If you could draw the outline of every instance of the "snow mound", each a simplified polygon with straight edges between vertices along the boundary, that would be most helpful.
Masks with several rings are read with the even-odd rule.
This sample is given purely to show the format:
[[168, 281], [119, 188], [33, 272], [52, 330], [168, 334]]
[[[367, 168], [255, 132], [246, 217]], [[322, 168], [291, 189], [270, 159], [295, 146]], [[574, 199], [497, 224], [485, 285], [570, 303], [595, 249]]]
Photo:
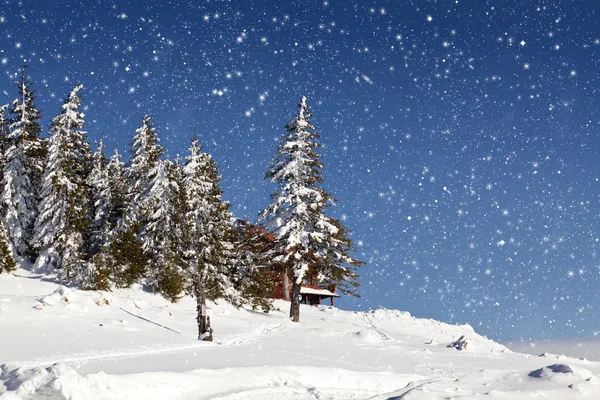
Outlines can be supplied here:
[[[89, 296], [83, 296], [80, 300], [77, 291], [64, 286], [59, 286], [54, 292], [38, 299], [38, 303], [33, 308], [38, 311], [43, 311], [45, 307], [49, 306], [52, 307], [59, 307], [70, 312], [85, 314], [88, 312], [88, 307], [84, 304], [92, 305]], [[95, 304], [99, 306], [99, 303]]]
[[146, 400], [181, 399], [199, 398], [206, 399], [237, 399], [252, 400], [277, 398], [298, 399], [309, 399], [370, 398], [380, 393], [390, 391], [422, 379], [422, 376], [411, 374], [399, 374], [388, 372], [359, 372], [330, 368], [285, 367], [275, 368], [228, 368], [216, 370], [197, 370], [180, 373], [159, 372], [124, 376], [96, 373], [83, 376], [74, 369], [66, 365], [56, 364], [50, 367], [25, 369], [7, 365], [0, 366], [0, 382], [4, 383], [4, 391], [0, 388], [0, 400], [35, 399], [70, 400], [120, 399], [127, 400], [142, 399]]
[[567, 360], [571, 358], [563, 354], [557, 354], [546, 352], [541, 354], [537, 357], [545, 358], [549, 358], [559, 360]]
[[93, 391], [89, 386], [85, 384], [84, 380], [73, 368], [63, 365], [58, 364], [45, 368], [18, 368], [7, 364], [0, 366], [0, 382], [2, 382], [5, 388], [5, 392], [0, 391], [0, 400], [35, 399], [69, 400], [72, 399], [91, 399], [95, 398]]
[[59, 286], [54, 292], [39, 299], [39, 302], [45, 305], [50, 306], [55, 306], [62, 303], [69, 303], [74, 301], [75, 297], [74, 292], [70, 289], [64, 286]]
[[578, 367], [574, 365], [564, 364], [553, 364], [531, 371], [528, 375], [532, 381], [542, 382], [543, 385], [552, 385], [570, 389], [573, 393], [571, 396], [562, 398], [598, 398], [598, 378], [590, 371], [584, 368]]
[[566, 364], [553, 364], [531, 371], [528, 375], [529, 377], [542, 380], [561, 381], [590, 381], [595, 380], [596, 377], [587, 369]]
[[379, 308], [381, 309], [372, 310], [365, 313], [369, 315], [376, 319], [382, 321], [393, 321], [399, 319], [408, 319], [413, 317], [409, 312], [397, 310], [392, 310], [384, 308]]
[[387, 336], [391, 339], [411, 337], [422, 333], [428, 335], [419, 337], [420, 343], [434, 344], [438, 343], [446, 345], [454, 342], [458, 338], [462, 336], [468, 339], [468, 351], [478, 353], [492, 352], [511, 353], [509, 349], [502, 345], [476, 333], [474, 329], [468, 324], [458, 325], [452, 325], [434, 320], [414, 317], [409, 313], [404, 311], [385, 309], [378, 309], [365, 312], [356, 312], [355, 315], [379, 332]]
[[388, 337], [377, 331], [373, 329], [368, 329], [366, 330], [362, 330], [354, 332], [352, 336], [354, 340], [357, 344], [370, 345], [379, 345], [390, 339]]
[[96, 298], [94, 301], [95, 304], [100, 307], [111, 306], [115, 304], [116, 303], [116, 299], [111, 294], [107, 293], [102, 293], [100, 297]]
[[565, 364], [554, 364], [549, 366], [547, 366], [533, 371], [527, 376], [535, 378], [539, 378], [547, 376], [551, 376], [552, 373], [570, 373], [570, 374], [574, 373], [573, 369], [569, 366]]

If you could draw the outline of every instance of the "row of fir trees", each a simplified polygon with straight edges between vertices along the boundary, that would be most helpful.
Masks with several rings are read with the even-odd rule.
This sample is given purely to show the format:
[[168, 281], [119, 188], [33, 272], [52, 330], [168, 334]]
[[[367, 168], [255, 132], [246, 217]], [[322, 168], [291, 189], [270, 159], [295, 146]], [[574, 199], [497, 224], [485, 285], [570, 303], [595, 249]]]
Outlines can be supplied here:
[[259, 216], [258, 229], [236, 227], [227, 203], [223, 201], [218, 166], [194, 136], [185, 159], [167, 160], [151, 117], [146, 115], [134, 135], [127, 164], [118, 149], [108, 158], [102, 139], [93, 153], [84, 128], [84, 115], [81, 110], [80, 84], [70, 92], [59, 113], [52, 121], [48, 138], [41, 137], [40, 112], [35, 105], [35, 93], [23, 70], [17, 83], [18, 99], [0, 108], [0, 174], [2, 194], [0, 205], [0, 273], [13, 271], [19, 266], [45, 273], [55, 273], [63, 284], [90, 290], [108, 290], [140, 284], [174, 302], [189, 293], [197, 299], [199, 336], [204, 340], [212, 340], [212, 331], [206, 309], [206, 300], [228, 299], [236, 304], [249, 303], [268, 312], [274, 283], [273, 265], [277, 265], [292, 281], [290, 317], [295, 321], [299, 320], [301, 282], [310, 275], [325, 284], [336, 284], [341, 292], [355, 295], [358, 261], [351, 257], [352, 243], [341, 223], [323, 212], [334, 200], [320, 187], [322, 166], [317, 152], [319, 136], [310, 122], [310, 112], [303, 96], [297, 114], [286, 127], [287, 133], [281, 140], [266, 178], [277, 185], [270, 204]]

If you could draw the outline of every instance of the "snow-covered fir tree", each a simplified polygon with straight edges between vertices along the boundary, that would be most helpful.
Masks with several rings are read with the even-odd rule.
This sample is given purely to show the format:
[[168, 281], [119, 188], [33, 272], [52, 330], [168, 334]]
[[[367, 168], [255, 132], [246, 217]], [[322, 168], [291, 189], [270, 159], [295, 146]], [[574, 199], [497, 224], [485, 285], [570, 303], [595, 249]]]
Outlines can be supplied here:
[[160, 140], [155, 129], [151, 116], [145, 115], [142, 121], [142, 125], [137, 129], [133, 139], [131, 154], [131, 161], [127, 174], [130, 187], [130, 208], [127, 213], [129, 219], [143, 223], [147, 215], [148, 198], [146, 197], [149, 193], [148, 188], [156, 172], [164, 151], [163, 147], [159, 143]]
[[190, 271], [193, 275], [194, 292], [198, 303], [198, 313], [199, 337], [205, 340], [212, 337], [209, 332], [209, 321], [206, 312], [206, 298], [214, 300], [224, 297], [232, 291], [232, 276], [236, 271], [238, 257], [237, 254], [235, 232], [228, 209], [229, 205], [222, 200], [222, 192], [219, 186], [221, 178], [218, 172], [218, 168], [211, 156], [203, 151], [196, 136], [194, 136], [189, 151], [184, 168], [184, 183], [187, 193], [189, 218], [190, 222], [191, 262]]
[[86, 134], [82, 129], [84, 125], [83, 114], [79, 111], [81, 104], [79, 93], [83, 86], [79, 85], [73, 89], [63, 104], [61, 113], [53, 119], [51, 129], [48, 153], [40, 193], [39, 215], [36, 221], [32, 241], [39, 253], [35, 269], [52, 271], [60, 268], [62, 281], [68, 284], [76, 284], [85, 288], [93, 288], [95, 279], [93, 269], [87, 261], [87, 253], [86, 244], [91, 231], [90, 207], [89, 194], [86, 180], [91, 168], [91, 152]]
[[8, 111], [9, 104], [5, 104], [1, 106], [0, 107], [0, 137], [7, 137], [9, 133], [9, 126], [10, 122], [7, 115], [7, 109]]
[[[0, 220], [0, 273], [6, 272], [10, 272], [16, 269], [16, 262], [7, 238], [4, 225]], [[9, 105], [6, 104], [0, 107], [0, 183], [3, 180], [4, 156], [10, 142], [9, 135], [9, 123], [6, 114]], [[0, 215], [4, 215], [1, 211]]]
[[293, 288], [291, 298], [290, 316], [294, 322], [299, 322], [301, 286], [304, 279], [316, 277], [321, 283], [340, 285], [339, 289], [344, 293], [355, 294], [354, 289], [358, 286], [356, 268], [361, 264], [349, 255], [353, 245], [339, 222], [323, 213], [333, 200], [327, 192], [318, 185], [323, 182], [322, 173], [323, 165], [316, 150], [320, 146], [316, 140], [320, 137], [310, 122], [311, 115], [305, 97], [301, 97], [298, 114], [286, 125], [287, 133], [280, 141], [274, 159], [265, 177], [279, 186], [271, 197], [273, 201], [261, 214], [261, 219], [264, 226], [275, 234], [275, 245], [271, 251], [276, 261], [286, 265], [293, 277]]
[[14, 271], [17, 267], [12, 251], [7, 240], [5, 232], [4, 224], [0, 221], [0, 274]]
[[92, 169], [87, 177], [86, 182], [90, 190], [91, 202], [93, 206], [93, 223], [89, 246], [89, 253], [91, 257], [98, 253], [106, 240], [104, 236], [104, 228], [108, 214], [108, 200], [105, 196], [108, 188], [108, 177], [107, 166], [108, 162], [104, 150], [104, 137], [102, 137], [98, 144], [97, 149], [92, 158]]
[[109, 235], [116, 227], [119, 221], [123, 219], [128, 205], [128, 185], [126, 179], [126, 171], [125, 164], [122, 160], [122, 154], [116, 148], [109, 160], [106, 169], [107, 184], [101, 195], [106, 201], [106, 209], [104, 221], [104, 230], [106, 235]]
[[145, 274], [147, 259], [142, 250], [142, 243], [138, 236], [140, 224], [125, 217], [129, 208], [129, 186], [126, 177], [126, 167], [117, 148], [105, 168], [105, 173], [99, 174], [97, 187], [102, 189], [96, 195], [94, 242], [98, 243], [97, 251], [92, 255], [92, 260], [98, 275], [97, 280], [99, 288], [109, 289], [113, 283], [118, 287], [129, 287], [136, 282], [140, 282]]
[[3, 157], [10, 143], [9, 133], [10, 131], [9, 129], [10, 121], [7, 115], [7, 111], [10, 104], [6, 104], [1, 106], [0, 107], [0, 156]]
[[93, 168], [87, 180], [88, 185], [90, 186], [94, 202], [94, 229], [91, 241], [91, 254], [97, 254], [110, 241], [109, 236], [114, 235], [116, 229], [119, 222], [124, 218], [126, 209], [128, 205], [128, 184], [126, 180], [126, 169], [120, 153], [116, 148], [110, 159], [106, 159], [104, 152], [104, 143], [101, 141], [94, 156]]
[[108, 212], [103, 234], [106, 239], [102, 250], [95, 259], [95, 264], [105, 271], [111, 270], [112, 279], [120, 287], [128, 287], [137, 282], [141, 282], [148, 271], [148, 259], [147, 254], [143, 249], [143, 243], [140, 234], [146, 228], [151, 201], [149, 196], [150, 186], [154, 179], [164, 151], [163, 147], [159, 143], [159, 139], [151, 117], [146, 114], [142, 119], [142, 125], [136, 130], [131, 147], [131, 161], [129, 167], [124, 170], [124, 176], [120, 156], [111, 158], [107, 168], [108, 181], [108, 188], [102, 196], [108, 203]]
[[27, 78], [25, 72], [25, 66], [21, 70], [21, 79], [14, 82], [18, 89], [19, 97], [13, 101], [13, 106], [10, 111], [13, 116], [11, 120], [10, 131], [11, 136], [18, 136], [22, 138], [22, 143], [28, 162], [28, 166], [31, 170], [31, 180], [34, 187], [39, 187], [45, 164], [48, 144], [47, 140], [39, 137], [42, 131], [38, 121], [41, 117], [41, 113], [35, 105], [36, 92], [32, 90], [32, 84]]
[[37, 200], [33, 191], [35, 191], [30, 179], [30, 171], [27, 165], [27, 159], [25, 155], [23, 147], [15, 141], [8, 149], [5, 156], [6, 159], [3, 170], [3, 209], [7, 235], [11, 249], [15, 255], [23, 257], [30, 257], [34, 254], [29, 246], [29, 244], [37, 210]]
[[46, 149], [45, 141], [39, 138], [41, 130], [39, 125], [40, 113], [34, 104], [35, 94], [31, 88], [31, 84], [26, 78], [23, 68], [21, 79], [15, 83], [19, 91], [19, 97], [13, 102], [10, 111], [13, 116], [10, 121], [8, 135], [8, 145], [4, 153], [2, 209], [7, 237], [13, 253], [19, 258], [28, 258], [33, 261], [35, 254], [30, 244], [34, 223], [38, 212], [37, 208], [38, 204], [37, 191], [43, 166]]
[[187, 201], [182, 182], [181, 171], [178, 165], [170, 161], [159, 161], [152, 174], [153, 178], [143, 195], [147, 202], [146, 224], [142, 227], [140, 236], [143, 244], [143, 249], [148, 259], [147, 282], [153, 291], [160, 293], [171, 301], [177, 301], [188, 285], [187, 273], [189, 250], [189, 222], [186, 215]]
[[[7, 116], [7, 112], [9, 104], [4, 105], [0, 106], [0, 182], [4, 181], [3, 180], [3, 173], [5, 161], [5, 154], [9, 146], [11, 141], [9, 137], [9, 126], [10, 122]], [[0, 211], [0, 216], [5, 214], [1, 211]], [[0, 210], [2, 209], [3, 205], [0, 205]]]
[[[192, 141], [184, 168], [184, 183], [187, 193], [189, 216], [191, 222], [190, 233], [192, 245], [194, 270], [198, 271], [203, 285], [209, 299], [213, 300], [223, 297], [228, 284], [226, 277], [228, 272], [227, 267], [231, 263], [226, 261], [227, 253], [222, 257], [223, 263], [211, 263], [211, 251], [217, 251], [217, 247], [213, 245], [221, 236], [226, 236], [223, 230], [229, 229], [228, 225], [229, 213], [221, 214], [223, 209], [219, 184], [220, 179], [216, 165], [209, 154], [204, 153], [196, 136]], [[223, 219], [228, 223], [223, 226]]]
[[273, 263], [273, 259], [271, 252], [274, 245], [273, 236], [274, 235], [248, 222], [248, 217], [243, 220], [238, 220], [237, 226], [238, 236], [238, 249], [240, 260], [240, 266], [238, 275], [235, 283], [244, 301], [250, 304], [253, 310], [260, 309], [264, 312], [268, 312], [273, 309], [272, 300], [274, 292], [274, 278], [270, 269]]

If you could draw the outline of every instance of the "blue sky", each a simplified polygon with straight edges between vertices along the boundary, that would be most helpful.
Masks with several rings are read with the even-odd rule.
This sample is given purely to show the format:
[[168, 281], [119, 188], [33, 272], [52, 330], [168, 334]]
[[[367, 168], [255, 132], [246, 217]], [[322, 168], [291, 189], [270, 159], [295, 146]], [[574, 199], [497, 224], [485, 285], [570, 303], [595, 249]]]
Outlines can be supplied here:
[[593, 1], [309, 1], [301, 2], [235, 1], [138, 1], [122, 2], [6, 1], [1, 11], [0, 95], [6, 103], [17, 95], [11, 81], [24, 63], [36, 87], [45, 129], [71, 87], [82, 82], [87, 129], [93, 142], [104, 133], [109, 147], [126, 151], [143, 114], [151, 114], [170, 156], [184, 155], [194, 129], [207, 149], [221, 166], [225, 196], [236, 215], [255, 217], [274, 189], [263, 178], [285, 124], [294, 114], [300, 95], [306, 95], [314, 116], [312, 121], [322, 135], [325, 187], [340, 203], [330, 211], [352, 229], [359, 257], [367, 262], [361, 272], [362, 298], [340, 300], [340, 306], [348, 309], [399, 308], [419, 316], [472, 325], [480, 332], [500, 340], [593, 338], [597, 335], [600, 273], [598, 220], [600, 187], [599, 152], [600, 5]]

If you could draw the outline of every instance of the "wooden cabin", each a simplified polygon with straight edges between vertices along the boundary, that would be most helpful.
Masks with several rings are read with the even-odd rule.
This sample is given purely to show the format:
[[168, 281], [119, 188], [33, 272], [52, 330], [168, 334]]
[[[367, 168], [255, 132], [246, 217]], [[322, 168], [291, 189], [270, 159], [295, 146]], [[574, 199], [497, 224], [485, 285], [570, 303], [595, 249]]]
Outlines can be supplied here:
[[[319, 284], [316, 276], [307, 276], [303, 281], [300, 292], [302, 298], [301, 303], [314, 306], [323, 304], [323, 301], [329, 299], [331, 306], [335, 306], [335, 298], [340, 297], [337, 293], [335, 284], [325, 287]], [[273, 281], [273, 299], [278, 299], [290, 301], [292, 292], [293, 278], [290, 271], [286, 270], [285, 266], [278, 264], [273, 264], [268, 267]], [[236, 225], [240, 234], [252, 236], [258, 241], [262, 242], [263, 246], [268, 249], [270, 243], [275, 240], [275, 236], [271, 233], [267, 232], [259, 227], [251, 224], [244, 220], [238, 219]]]
[[331, 303], [331, 306], [334, 306], [334, 299], [337, 297], [341, 297], [335, 292], [335, 287], [331, 288], [324, 288], [317, 286], [302, 285], [301, 289], [302, 303], [310, 305], [321, 305], [324, 299], [329, 299]]
[[[324, 287], [317, 284], [310, 284], [313, 279], [305, 279], [302, 284], [300, 291], [302, 299], [301, 303], [314, 306], [323, 304], [323, 300], [329, 299], [331, 306], [335, 305], [335, 298], [340, 297], [336, 290], [335, 285]], [[292, 292], [293, 279], [286, 274], [284, 269], [273, 266], [271, 270], [273, 274], [273, 280], [274, 284], [273, 297], [275, 299], [280, 299], [290, 301]]]

